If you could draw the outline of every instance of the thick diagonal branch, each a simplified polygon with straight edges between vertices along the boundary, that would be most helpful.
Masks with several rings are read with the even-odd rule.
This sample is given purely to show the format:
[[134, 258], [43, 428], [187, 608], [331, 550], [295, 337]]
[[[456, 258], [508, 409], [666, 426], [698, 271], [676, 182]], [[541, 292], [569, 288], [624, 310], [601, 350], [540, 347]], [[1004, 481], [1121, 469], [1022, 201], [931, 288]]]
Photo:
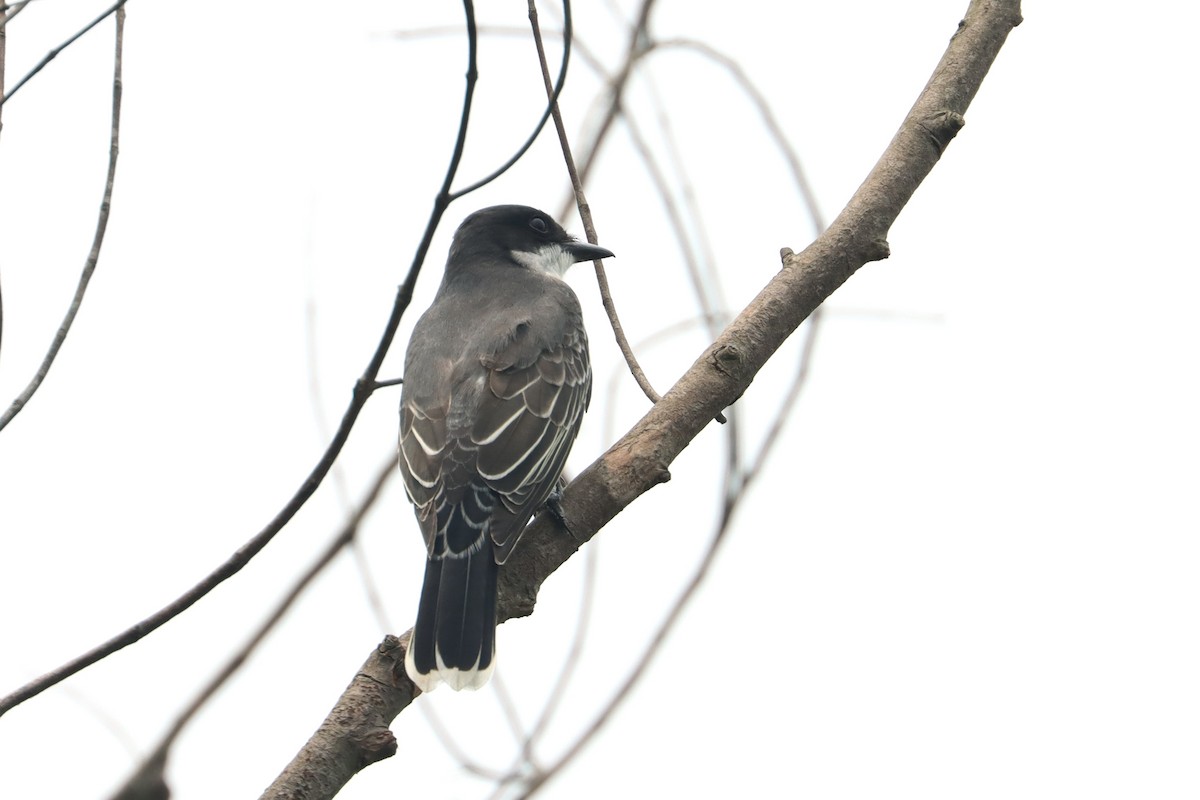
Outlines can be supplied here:
[[670, 477], [670, 464], [714, 417], [743, 394], [762, 367], [797, 327], [863, 264], [888, 257], [887, 231], [964, 123], [963, 116], [1010, 31], [1021, 21], [1019, 0], [974, 0], [937, 68], [873, 170], [829, 228], [799, 255], [784, 248], [782, 269], [655, 406], [632, 429], [577, 478], [566, 491], [561, 504], [575, 536], [559, 536], [552, 519], [543, 514], [523, 536], [521, 545], [500, 575], [500, 619], [531, 614], [540, 584], [586, 541], [639, 496]]
[[[742, 395], [758, 372], [794, 330], [863, 264], [888, 257], [886, 236], [899, 213], [963, 124], [963, 115], [1011, 29], [1020, 22], [1020, 0], [974, 0], [939, 65], [876, 166], [829, 229], [799, 255], [784, 248], [782, 269], [656, 405], [626, 434], [567, 488], [562, 503], [574, 536], [563, 536], [552, 516], [543, 514], [527, 532], [500, 576], [499, 614], [502, 620], [532, 613], [539, 587], [578, 547], [650, 488], [669, 479], [669, 465], [715, 416]], [[405, 674], [394, 666], [404, 660], [395, 640], [387, 640], [378, 652], [388, 658], [386, 697], [366, 715], [351, 689], [331, 711], [325, 727], [336, 724], [348, 730], [377, 730], [410, 703], [415, 693]], [[289, 792], [270, 791], [262, 798], [328, 798], [336, 787], [300, 791], [293, 786]], [[310, 770], [328, 747], [303, 749], [289, 769]], [[338, 769], [339, 781], [373, 760], [349, 748], [351, 755]], [[391, 751], [371, 750], [383, 758]]]

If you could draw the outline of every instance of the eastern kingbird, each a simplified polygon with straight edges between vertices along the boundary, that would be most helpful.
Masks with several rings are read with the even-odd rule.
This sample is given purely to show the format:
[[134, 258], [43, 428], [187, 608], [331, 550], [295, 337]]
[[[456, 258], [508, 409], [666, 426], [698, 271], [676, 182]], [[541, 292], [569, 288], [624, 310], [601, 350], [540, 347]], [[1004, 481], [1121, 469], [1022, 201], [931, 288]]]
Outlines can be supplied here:
[[404, 662], [410, 678], [424, 692], [444, 681], [456, 690], [484, 686], [494, 667], [498, 566], [508, 559], [531, 516], [544, 504], [554, 488], [590, 400], [592, 377], [580, 303], [562, 276], [574, 262], [612, 257], [610, 250], [574, 240], [547, 214], [529, 206], [505, 205], [482, 209], [468, 216], [453, 236], [444, 275], [434, 302], [416, 324], [406, 355], [400, 417], [400, 469], [427, 546], [427, 563], [417, 618]]

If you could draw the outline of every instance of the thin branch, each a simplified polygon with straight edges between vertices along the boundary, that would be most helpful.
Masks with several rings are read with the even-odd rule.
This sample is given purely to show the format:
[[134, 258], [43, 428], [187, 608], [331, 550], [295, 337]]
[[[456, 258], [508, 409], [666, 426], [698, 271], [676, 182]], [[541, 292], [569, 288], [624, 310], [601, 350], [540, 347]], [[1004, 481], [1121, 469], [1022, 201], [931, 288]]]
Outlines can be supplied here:
[[557, 106], [557, 100], [564, 87], [571, 53], [572, 35], [572, 20], [569, 0], [563, 0], [564, 16], [563, 31], [563, 52], [558, 77], [548, 100], [547, 107], [535, 128], [525, 142], [509, 160], [490, 175], [465, 188], [454, 193], [451, 199], [456, 199], [483, 187], [497, 178], [514, 165], [528, 150], [540, 134], [552, 112]]
[[[392, 31], [387, 34], [391, 38], [403, 41], [431, 38], [440, 38], [460, 35], [461, 28], [450, 25], [441, 25]], [[572, 60], [581, 56], [585, 64], [597, 74], [605, 77], [603, 65], [595, 54], [586, 48], [584, 41], [576, 37], [572, 31], [571, 52]], [[513, 25], [496, 25], [484, 26], [480, 25], [477, 31], [481, 37], [526, 38], [530, 31], [525, 27]], [[543, 29], [548, 34], [563, 35], [563, 28]]]
[[[63, 51], [109, 16], [124, 6], [127, 0], [118, 0], [118, 1], [60, 45], [54, 48], [27, 74], [18, 81], [11, 90], [0, 99], [0, 107], [4, 104], [32, 78], [44, 68]], [[16, 9], [4, 22], [16, 15], [22, 9]]]
[[[699, 318], [705, 325], [712, 339], [720, 332], [718, 326], [722, 316], [714, 305], [705, 287], [700, 265], [700, 259], [692, 245], [686, 224], [680, 211], [671, 194], [667, 178], [660, 169], [653, 153], [640, 128], [631, 116], [623, 113], [622, 118], [632, 143], [660, 197], [666, 214], [682, 253], [684, 263], [701, 310]], [[712, 258], [711, 250], [704, 246], [710, 265]], [[703, 228], [702, 224], [695, 227]]]
[[[798, 154], [786, 136], [769, 103], [737, 62], [707, 43], [689, 39], [651, 40], [643, 49], [631, 52], [631, 57], [639, 60], [658, 52], [674, 49], [692, 50], [723, 67], [755, 106], [759, 113], [767, 133], [786, 160], [796, 186], [812, 220], [815, 234], [825, 229], [824, 219]], [[625, 122], [636, 150], [642, 158], [664, 201], [666, 211], [683, 249], [686, 263], [708, 319], [715, 319], [700, 278], [699, 262], [684, 234], [686, 227], [666, 188], [666, 178], [658, 168], [651, 151], [634, 118], [624, 112], [622, 107], [610, 105], [609, 114], [605, 119], [606, 123], [619, 115]], [[697, 209], [693, 208], [692, 214], [698, 221], [696, 228], [701, 231], [705, 230]], [[670, 140], [669, 124], [664, 119], [661, 125]], [[690, 188], [685, 182], [684, 193], [685, 201], [690, 200]], [[661, 113], [661, 102], [654, 105]], [[676, 167], [682, 174], [682, 166]]]
[[0, 699], [0, 715], [103, 658], [139, 640], [188, 608], [225, 580], [238, 572], [273, 539], [318, 488], [346, 442], [359, 414], [374, 390], [378, 373], [397, 332], [401, 318], [411, 301], [416, 281], [438, 224], [451, 200], [449, 189], [462, 157], [477, 73], [476, 67], [477, 41], [472, 0], [464, 0], [468, 32], [468, 68], [459, 131], [444, 181], [405, 280], [400, 286], [389, 318], [375, 352], [362, 376], [356, 381], [351, 401], [329, 446], [295, 494], [266, 526], [216, 569], [169, 605], [96, 647]]
[[[610, 104], [605, 118], [587, 150], [582, 173], [576, 166], [557, 105], [553, 105], [557, 132], [572, 185], [572, 192], [589, 242], [594, 244], [598, 241], [590, 213], [590, 207], [583, 192], [581, 174], [586, 175], [620, 108], [620, 98], [631, 74], [632, 67], [644, 51], [644, 41], [648, 38], [647, 28], [653, 0], [644, 0], [633, 29], [624, 67], [615, 79], [610, 80]], [[615, 307], [603, 262], [595, 261], [594, 266], [601, 300], [618, 346], [635, 381], [653, 404], [661, 397], [650, 382], [629, 343]], [[544, 81], [548, 82], [546, 60], [538, 23], [534, 0], [529, 0], [530, 18], [542, 68]], [[723, 425], [727, 420], [723, 413], [718, 412], [714, 418]], [[681, 246], [688, 250], [686, 240], [681, 238]], [[669, 204], [669, 195], [664, 191], [664, 201]], [[697, 290], [703, 293], [697, 281]], [[689, 267], [694, 262], [689, 258]]]
[[[652, 332], [636, 342], [637, 349], [643, 353], [669, 339], [694, 328], [705, 328], [718, 321], [715, 317], [708, 321], [696, 315], [676, 321]], [[619, 365], [614, 365], [607, 380], [605, 410], [602, 441], [610, 441], [616, 436], [615, 427], [615, 413], [618, 394], [621, 387], [619, 382], [624, 371]]]
[[[67, 684], [61, 689], [63, 697], [78, 705], [83, 713], [92, 717], [120, 747], [124, 756], [131, 762], [137, 759], [142, 749], [131, 732], [126, 727], [122, 719], [117, 715], [125, 710], [123, 706], [116, 714], [99, 701], [94, 700], [89, 694]], [[94, 738], [91, 746], [96, 747], [98, 743]]]
[[[502, 671], [497, 671], [488, 682], [493, 689], [492, 693], [513, 736], [520, 741], [527, 741], [525, 726], [516, 702], [505, 681]], [[504, 780], [504, 776], [498, 776], [497, 780]]]
[[18, 0], [16, 2], [4, 4], [0, 2], [0, 33], [7, 26], [8, 22], [15, 18], [19, 14], [28, 7], [32, 0]]
[[[8, 12], [10, 8], [6, 0], [0, 0], [0, 96], [3, 96], [5, 87], [5, 75], [7, 35], [7, 24], [9, 17]], [[0, 352], [2, 352], [3, 334], [3, 307], [2, 276], [0, 276]], [[0, 134], [2, 134], [3, 128], [2, 105], [0, 105]], [[12, 12], [14, 16], [20, 9]]]
[[[619, 319], [608, 282], [605, 269], [600, 260], [595, 260], [594, 266], [602, 303], [607, 314], [618, 345], [635, 380], [653, 404], [661, 397], [650, 383], [631, 348]], [[571, 182], [577, 206], [584, 228], [588, 242], [596, 244], [598, 239], [590, 212], [571, 150], [556, 99], [552, 97], [550, 105], [558, 137]], [[551, 92], [550, 79], [541, 35], [538, 23], [535, 0], [528, 0], [529, 17], [547, 94]], [[569, 9], [569, 3], [564, 1], [564, 9]]]
[[760, 475], [770, 453], [781, 438], [782, 431], [808, 379], [819, 328], [816, 324], [823, 311], [819, 307], [811, 316], [808, 332], [792, 382], [777, 410], [771, 424], [751, 465], [745, 470], [738, 469], [736, 425], [727, 426], [730, 434], [725, 482], [726, 489], [719, 523], [700, 564], [664, 619], [640, 659], [610, 700], [589, 726], [562, 756], [551, 765], [530, 778], [520, 800], [525, 800], [538, 792], [551, 779], [577, 757], [609, 720], [644, 675], [670, 633], [706, 578], [729, 529], [735, 513], [753, 481]]
[[[309, 395], [317, 430], [323, 439], [333, 435], [328, 426], [326, 409], [321, 396], [320, 368], [318, 363], [317, 310], [312, 284], [309, 284], [305, 307], [305, 342]], [[355, 565], [360, 575], [364, 592], [368, 605], [375, 617], [381, 631], [391, 630], [391, 626], [387, 621], [381, 598], [375, 581], [359, 542], [355, 540], [350, 545]], [[345, 471], [335, 464], [331, 472], [339, 502], [346, 511], [351, 508], [350, 493], [346, 482]]]
[[[432, 38], [458, 37], [462, 32], [462, 27], [454, 25], [439, 25], [420, 28], [409, 28], [391, 31], [386, 35], [390, 38], [401, 41], [408, 41]], [[493, 35], [516, 37], [523, 37], [526, 32], [523, 26], [486, 26], [480, 25], [477, 30], [480, 36]]]
[[39, 368], [25, 389], [0, 416], [0, 430], [4, 429], [7, 425], [25, 406], [42, 384], [74, 322], [99, 259], [109, 219], [119, 147], [119, 136], [122, 89], [122, 68], [124, 13], [123, 0], [74, 37], [73, 41], [113, 11], [117, 11], [113, 80], [109, 159], [104, 189], [92, 245], [70, 306]]
[[570, 647], [562, 668], [540, 716], [528, 735], [523, 754], [524, 759], [529, 763], [533, 763], [533, 748], [548, 726], [554, 713], [563, 701], [570, 681], [581, 659], [583, 648], [590, 630], [594, 599], [597, 568], [596, 547], [588, 548], [585, 559], [583, 584], [581, 588], [581, 604]]
[[[725, 427], [727, 435], [724, 502], [720, 520], [700, 563], [664, 618], [636, 664], [593, 721], [567, 750], [548, 767], [539, 770], [526, 779], [524, 790], [517, 798], [525, 800], [538, 792], [580, 754], [614, 715], [616, 711], [629, 697], [633, 689], [641, 680], [708, 575], [729, 529], [734, 509], [740, 499], [748, 481], [740, 480], [738, 431], [737, 414], [731, 414], [731, 423]], [[779, 409], [775, 428], [781, 427], [780, 420], [785, 416], [796, 396], [798, 392], [789, 394], [789, 401]], [[766, 450], [774, 442], [768, 438], [762, 449]], [[802, 363], [800, 372], [807, 373]]]
[[[20, 11], [20, 7], [8, 4], [5, 0], [0, 0], [0, 97], [4, 96], [5, 86], [5, 74], [7, 34], [7, 23], [10, 18], [9, 10], [15, 8], [10, 16], [15, 16]], [[0, 133], [3, 129], [2, 114], [2, 104], [0, 104]], [[2, 314], [0, 314], [0, 321], [2, 321]]]
[[389, 454], [364, 497], [353, 510], [349, 518], [337, 535], [318, 556], [304, 573], [297, 579], [284, 597], [239, 650], [213, 678], [199, 691], [194, 699], [179, 715], [156, 747], [150, 753], [121, 790], [114, 796], [114, 800], [131, 800], [139, 796], [134, 792], [149, 781], [165, 783], [162, 773], [165, 768], [171, 747], [188, 724], [198, 712], [215, 694], [247, 661], [314, 579], [330, 565], [336, 556], [354, 540], [367, 513], [373, 508], [385, 485], [397, 473], [394, 455]]
[[647, 47], [649, 19], [656, 0], [643, 0], [631, 32], [624, 59], [620, 70], [610, 83], [609, 90], [609, 101], [600, 122], [592, 133], [589, 142], [580, 150], [586, 155], [581, 160], [582, 165], [579, 172], [581, 181], [586, 182], [590, 170], [596, 161], [600, 146], [606, 139], [608, 131], [622, 107], [624, 92], [632, 75], [634, 67]]
[[453, 733], [441, 718], [435, 710], [433, 704], [423, 703], [419, 707], [425, 721], [429, 724], [440, 744], [462, 769], [471, 774], [492, 781], [502, 780], [503, 776], [473, 760], [463, 747], [459, 745]]
[[[666, 104], [658, 92], [649, 70], [643, 69], [641, 75], [651, 99], [658, 127], [663, 139], [670, 164], [678, 180], [684, 208], [691, 222], [690, 230], [684, 226], [682, 215], [676, 208], [674, 198], [666, 191], [665, 176], [661, 175], [657, 161], [639, 129], [635, 136], [641, 140], [636, 146], [657, 181], [664, 181], [660, 191], [679, 242], [686, 252], [700, 251], [691, 255], [688, 268], [711, 340], [715, 339], [720, 330], [719, 323], [727, 314], [727, 305], [716, 264], [716, 258], [708, 233], [708, 225], [704, 219], [688, 169], [680, 157], [680, 151]], [[636, 128], [634, 116], [623, 112], [621, 119], [632, 134]], [[710, 297], [710, 286], [715, 298]], [[691, 244], [694, 237], [696, 245]]]
[[[598, 715], [568, 749], [548, 767], [541, 770], [528, 778], [518, 800], [526, 800], [534, 795], [581, 753], [613, 716], [642, 678], [708, 574], [728, 530], [738, 495], [727, 492], [720, 521], [696, 570], [661, 622], [638, 661]], [[738, 446], [736, 432], [739, 426], [732, 424], [725, 427], [728, 434], [727, 457], [724, 483], [728, 486], [736, 482]]]
[[[618, 116], [623, 114], [623, 94], [637, 61], [654, 53], [671, 49], [690, 49], [723, 66], [756, 106], [768, 133], [777, 143], [784, 155], [812, 219], [815, 232], [820, 233], [826, 227], [815, 196], [797, 154], [788, 141], [768, 102], [736, 61], [707, 43], [684, 38], [651, 41], [645, 29], [652, 0], [648, 0], [639, 13], [639, 33], [634, 34], [621, 72], [610, 80], [610, 98], [604, 113], [589, 143], [582, 150], [583, 154], [581, 174], [585, 180], [607, 131]], [[589, 58], [589, 63], [595, 64], [594, 58]]]
[[756, 107], [768, 134], [774, 141], [787, 161], [790, 171], [812, 220], [815, 234], [822, 232], [826, 226], [815, 194], [803, 168], [798, 154], [791, 145], [768, 101], [749, 78], [738, 62], [705, 42], [680, 38], [681, 39], [658, 40], [647, 50], [647, 54], [668, 49], [687, 49], [695, 51], [725, 68], [730, 75]]
[[[788, 164], [792, 179], [809, 214], [815, 233], [819, 235], [825, 230], [826, 224], [817, 200], [799, 156], [778, 121], [769, 102], [754, 82], [750, 80], [738, 62], [705, 42], [688, 39], [657, 40], [647, 49], [646, 54], [664, 49], [675, 48], [691, 49], [724, 67], [745, 94], [757, 108], [767, 133]], [[817, 308], [808, 320], [809, 329], [805, 344], [805, 353], [802, 357], [801, 370], [795, 389], [797, 393], [808, 368], [812, 348], [815, 343], [824, 314], [821, 308]], [[782, 417], [776, 416], [776, 426], [780, 426]], [[792, 401], [787, 399], [783, 407], [788, 407]], [[627, 123], [633, 122], [626, 116]]]

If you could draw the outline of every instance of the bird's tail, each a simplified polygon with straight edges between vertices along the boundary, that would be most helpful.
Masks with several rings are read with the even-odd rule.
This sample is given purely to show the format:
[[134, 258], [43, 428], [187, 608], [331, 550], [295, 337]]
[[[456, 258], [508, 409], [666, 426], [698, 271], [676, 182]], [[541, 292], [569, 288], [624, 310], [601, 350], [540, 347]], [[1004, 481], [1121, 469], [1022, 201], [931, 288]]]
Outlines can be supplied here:
[[473, 552], [428, 559], [416, 621], [405, 659], [406, 671], [415, 684], [425, 693], [444, 681], [455, 690], [480, 688], [487, 682], [494, 668], [496, 616], [496, 587], [498, 570], [490, 538], [485, 535], [481, 546]]

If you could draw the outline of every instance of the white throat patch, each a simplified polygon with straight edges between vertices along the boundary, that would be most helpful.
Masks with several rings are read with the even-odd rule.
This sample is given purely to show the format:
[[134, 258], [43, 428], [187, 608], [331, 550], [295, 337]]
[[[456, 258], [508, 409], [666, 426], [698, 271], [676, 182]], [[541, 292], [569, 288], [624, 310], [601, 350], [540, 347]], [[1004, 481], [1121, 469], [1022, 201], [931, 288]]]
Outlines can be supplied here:
[[553, 243], [544, 246], [535, 252], [530, 252], [513, 250], [509, 252], [517, 262], [532, 270], [561, 278], [574, 262], [572, 256], [558, 244]]

